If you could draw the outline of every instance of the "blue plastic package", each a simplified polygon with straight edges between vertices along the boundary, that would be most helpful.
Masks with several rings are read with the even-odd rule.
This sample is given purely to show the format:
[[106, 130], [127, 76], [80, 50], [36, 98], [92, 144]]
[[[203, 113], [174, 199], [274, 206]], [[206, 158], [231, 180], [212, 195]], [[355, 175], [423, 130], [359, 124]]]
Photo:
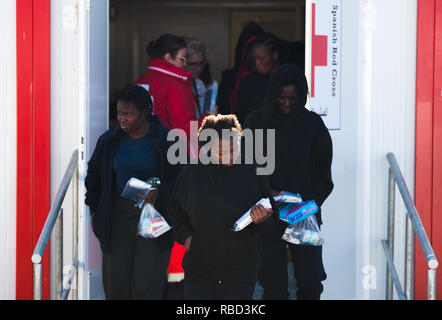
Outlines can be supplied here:
[[318, 212], [318, 207], [314, 200], [311, 201], [298, 203], [290, 203], [282, 205], [279, 209], [279, 216], [280, 220], [284, 221], [292, 225], [297, 223], [301, 221]]

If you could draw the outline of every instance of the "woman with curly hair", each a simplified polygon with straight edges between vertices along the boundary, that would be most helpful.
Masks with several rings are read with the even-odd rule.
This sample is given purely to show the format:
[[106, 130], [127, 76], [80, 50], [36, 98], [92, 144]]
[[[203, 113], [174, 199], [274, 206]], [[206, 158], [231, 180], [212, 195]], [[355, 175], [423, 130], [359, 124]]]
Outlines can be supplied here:
[[[211, 141], [213, 148], [207, 149], [207, 154], [213, 161], [208, 164], [189, 165], [182, 170], [178, 178], [168, 205], [168, 211], [172, 219], [177, 241], [185, 246], [186, 250], [182, 264], [184, 271], [184, 299], [252, 299], [258, 273], [259, 257], [256, 242], [256, 233], [266, 234], [277, 230], [272, 209], [267, 209], [260, 205], [254, 206], [260, 199], [271, 197], [270, 189], [263, 176], [257, 176], [253, 165], [238, 164], [236, 160], [240, 156], [238, 146], [242, 128], [234, 115], [219, 115], [217, 116], [208, 116], [204, 121], [199, 133], [199, 137], [207, 130], [211, 129], [218, 137]], [[237, 233], [231, 230], [236, 221], [252, 207], [251, 216], [253, 223]], [[222, 136], [223, 131], [231, 134]]]

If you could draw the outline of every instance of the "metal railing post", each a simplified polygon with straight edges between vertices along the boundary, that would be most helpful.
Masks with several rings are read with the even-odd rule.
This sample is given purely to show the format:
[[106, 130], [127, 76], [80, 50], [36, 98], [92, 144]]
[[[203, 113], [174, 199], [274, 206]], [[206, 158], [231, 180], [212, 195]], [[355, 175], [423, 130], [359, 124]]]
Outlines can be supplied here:
[[55, 275], [56, 281], [56, 293], [57, 299], [61, 296], [61, 285], [63, 277], [63, 272], [62, 274], [63, 266], [63, 209], [61, 208], [59, 213], [57, 219], [55, 226], [55, 265], [56, 277]]
[[427, 300], [436, 300], [436, 269], [429, 269], [427, 272]]
[[407, 212], [406, 223], [406, 242], [405, 265], [405, 273], [404, 277], [405, 277], [404, 281], [405, 293], [408, 300], [414, 300], [414, 233], [413, 226]]
[[[388, 217], [387, 236], [387, 240], [390, 250], [390, 254], [393, 260], [394, 258], [394, 232], [395, 210], [395, 181], [393, 173], [391, 169], [389, 169], [388, 195]], [[387, 271], [386, 294], [386, 300], [393, 300], [393, 283], [390, 268], [387, 262]]]
[[[72, 241], [73, 239], [72, 248], [72, 261], [75, 262], [78, 256], [78, 178], [79, 180], [78, 171], [78, 166], [74, 174], [72, 187], [73, 189], [73, 230]], [[78, 269], [77, 267], [73, 277], [72, 286], [72, 300], [78, 300]]]
[[42, 265], [39, 263], [34, 263], [33, 266], [33, 299], [36, 300], [42, 300]]

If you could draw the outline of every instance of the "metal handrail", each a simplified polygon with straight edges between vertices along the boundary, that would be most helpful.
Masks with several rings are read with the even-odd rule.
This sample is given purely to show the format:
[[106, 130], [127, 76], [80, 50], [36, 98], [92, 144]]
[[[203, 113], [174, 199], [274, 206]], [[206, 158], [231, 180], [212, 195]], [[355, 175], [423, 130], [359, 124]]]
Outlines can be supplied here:
[[[387, 259], [387, 299], [392, 299], [392, 275], [394, 278], [395, 270], [393, 261], [394, 235], [394, 219], [395, 185], [397, 184], [399, 190], [403, 201], [407, 210], [406, 257], [406, 262], [405, 283], [406, 287], [404, 295], [406, 299], [412, 299], [413, 283], [413, 260], [414, 232], [415, 232], [426, 259], [428, 268], [427, 300], [436, 300], [436, 270], [438, 266], [438, 261], [436, 257], [413, 201], [410, 194], [396, 159], [393, 153], [388, 153], [387, 158], [390, 166], [389, 171], [388, 224], [388, 240], [383, 240], [382, 243]], [[393, 281], [400, 298], [402, 290], [398, 281]]]
[[68, 265], [64, 267], [63, 273], [65, 276], [61, 284], [59, 299], [62, 300], [67, 300], [68, 297], [70, 292], [73, 280], [75, 277], [76, 272], [78, 268], [78, 258], [74, 258], [74, 262], [72, 265]]
[[396, 269], [394, 265], [389, 244], [387, 240], [382, 240], [382, 244], [387, 260], [388, 267], [391, 271], [391, 274], [392, 280], [395, 286], [398, 296], [400, 300], [407, 300], [404, 292], [402, 289]]
[[[63, 217], [59, 215], [66, 193], [73, 178], [74, 178], [74, 184], [73, 189], [78, 187], [78, 150], [75, 150], [72, 155], [70, 161], [57, 192], [54, 203], [51, 208], [48, 215], [31, 258], [31, 260], [34, 265], [34, 300], [41, 300], [42, 296], [42, 278], [41, 271], [42, 273], [41, 261], [51, 234], [58, 217]], [[73, 190], [74, 196], [73, 202], [74, 204], [74, 210], [76, 210], [76, 203], [79, 199], [75, 199], [77, 192]], [[62, 221], [60, 218], [61, 226], [61, 233], [62, 231]], [[61, 245], [57, 243], [56, 246], [58, 247]], [[74, 211], [76, 217], [78, 213]], [[55, 267], [59, 267], [57, 263]], [[61, 272], [57, 272], [57, 274], [61, 274]]]

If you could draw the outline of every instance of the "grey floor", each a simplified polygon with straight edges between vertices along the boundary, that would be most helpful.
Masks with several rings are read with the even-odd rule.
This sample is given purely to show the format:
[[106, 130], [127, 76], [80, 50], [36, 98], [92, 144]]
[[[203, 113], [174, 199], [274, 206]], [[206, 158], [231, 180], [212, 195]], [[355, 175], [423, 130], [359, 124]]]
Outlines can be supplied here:
[[[294, 273], [293, 264], [292, 262], [288, 262], [288, 278], [289, 282], [288, 284], [289, 296], [289, 300], [296, 300], [296, 280], [294, 277]], [[253, 299], [256, 300], [262, 300], [263, 294], [263, 288], [257, 283], [256, 285], [254, 294]]]

